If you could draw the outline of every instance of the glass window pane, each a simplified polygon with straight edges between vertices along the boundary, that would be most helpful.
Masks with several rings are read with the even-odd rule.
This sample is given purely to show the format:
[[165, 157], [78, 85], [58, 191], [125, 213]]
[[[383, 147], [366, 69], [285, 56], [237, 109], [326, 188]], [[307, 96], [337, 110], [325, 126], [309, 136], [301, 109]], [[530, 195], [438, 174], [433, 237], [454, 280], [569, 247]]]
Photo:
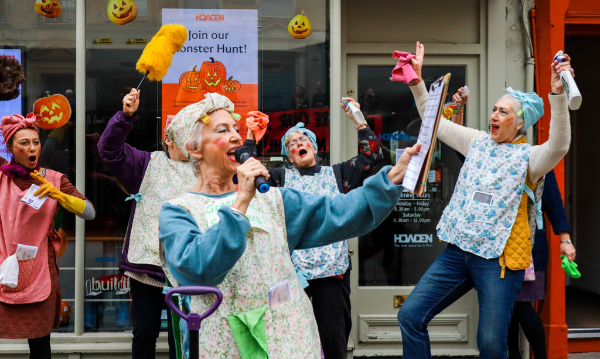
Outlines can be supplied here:
[[[127, 231], [132, 201], [124, 201], [130, 195], [102, 161], [96, 147], [111, 117], [122, 108], [122, 97], [140, 82], [142, 75], [134, 68], [145, 46], [126, 43], [130, 39], [144, 39], [151, 40], [161, 26], [163, 8], [207, 9], [258, 9], [258, 88], [259, 110], [271, 114], [272, 136], [265, 138], [259, 146], [262, 160], [270, 165], [281, 165], [283, 161], [269, 161], [274, 157], [280, 157], [279, 140], [288, 128], [300, 121], [307, 123], [307, 127], [318, 132], [320, 151], [326, 164], [329, 157], [329, 77], [327, 0], [270, 1], [266, 0], [188, 0], [177, 2], [161, 0], [154, 2], [136, 0], [138, 15], [134, 20], [122, 26], [113, 23], [107, 16], [106, 2], [87, 0], [86, 5], [86, 193], [96, 206], [97, 218], [86, 225], [86, 244], [85, 277], [86, 283], [85, 330], [90, 331], [117, 330], [131, 330], [128, 293], [129, 281], [118, 282], [117, 288], [113, 285], [122, 259], [123, 241]], [[141, 99], [133, 127], [126, 140], [127, 144], [140, 150], [149, 152], [161, 150], [162, 122], [162, 87], [160, 83], [145, 81], [141, 87]], [[306, 39], [294, 39], [288, 32], [289, 20], [303, 12], [310, 20], [312, 32]], [[110, 38], [111, 44], [102, 45], [97, 40]], [[206, 92], [202, 89], [199, 98], [203, 99]], [[199, 57], [199, 64], [209, 58]]]
[[[424, 196], [416, 196], [406, 191], [392, 213], [378, 228], [367, 235], [359, 237], [359, 286], [406, 286], [415, 285], [433, 262], [445, 248], [446, 244], [438, 240], [435, 228], [452, 195], [458, 174], [462, 165], [462, 161], [459, 154], [438, 140], [436, 143], [430, 169], [430, 176]], [[388, 80], [394, 66], [360, 66], [358, 70], [358, 92], [361, 109], [366, 115], [368, 123], [380, 140], [384, 151], [385, 165], [395, 163], [397, 151], [415, 144], [419, 133], [421, 122], [411, 91], [405, 84]], [[427, 88], [436, 79], [449, 72], [452, 74], [446, 102], [451, 101], [451, 97], [465, 82], [465, 67], [455, 66], [424, 66], [423, 77]]]
[[[0, 23], [3, 35], [0, 45], [0, 55], [17, 56], [21, 61], [24, 70], [26, 81], [21, 87], [21, 97], [15, 100], [0, 103], [1, 115], [21, 114], [25, 116], [32, 111], [34, 102], [48, 93], [52, 95], [56, 94], [65, 95], [72, 109], [70, 121], [60, 127], [52, 129], [38, 129], [42, 148], [39, 160], [40, 167], [52, 169], [65, 175], [75, 185], [75, 106], [73, 94], [75, 93], [75, 0], [61, 0], [62, 12], [56, 18], [54, 10], [48, 7], [44, 8], [45, 16], [40, 15], [41, 10], [34, 7], [34, 0], [24, 5], [23, 1], [11, 0], [1, 0], [0, 5]], [[58, 277], [61, 289], [63, 302], [69, 303], [71, 309], [60, 313], [64, 316], [59, 331], [64, 332], [72, 332], [74, 323], [69, 318], [73, 310], [74, 288], [74, 237], [75, 215], [61, 209], [55, 220], [55, 228], [66, 234], [69, 244], [66, 253], [56, 261], [60, 269]], [[52, 118], [60, 115], [47, 113], [45, 117]]]

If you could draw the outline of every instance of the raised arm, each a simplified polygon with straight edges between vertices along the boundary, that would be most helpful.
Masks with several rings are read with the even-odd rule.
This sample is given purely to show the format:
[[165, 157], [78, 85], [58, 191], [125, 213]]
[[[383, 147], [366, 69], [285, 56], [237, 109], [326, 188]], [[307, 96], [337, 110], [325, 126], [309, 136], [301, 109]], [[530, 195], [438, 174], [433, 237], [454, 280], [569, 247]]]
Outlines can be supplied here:
[[373, 170], [383, 162], [383, 153], [379, 142], [375, 135], [368, 126], [358, 130], [358, 136], [359, 154], [347, 161], [332, 166], [340, 189], [344, 189], [344, 193], [361, 186], [365, 179], [373, 173]]
[[[123, 100], [124, 106], [124, 111], [117, 112], [110, 120], [107, 127], [103, 133], [98, 144], [98, 150], [101, 158], [106, 165], [128, 192], [133, 193], [137, 193], [141, 184], [148, 164], [150, 160], [151, 153], [139, 150], [127, 144], [126, 141], [127, 136], [132, 129], [135, 119], [134, 115], [137, 105], [133, 108], [125, 102], [132, 100], [127, 97], [137, 96], [132, 88], [132, 93], [128, 94]], [[139, 102], [139, 93], [137, 99]]]
[[402, 186], [394, 184], [388, 177], [389, 165], [365, 181], [363, 186], [353, 190], [346, 194], [341, 194], [334, 197], [313, 195], [286, 188], [281, 188], [285, 210], [285, 217], [290, 250], [317, 247], [368, 233], [378, 226], [388, 215], [394, 207], [403, 190]]
[[243, 217], [233, 213], [230, 207], [224, 206], [217, 211], [220, 221], [203, 233], [199, 229], [193, 217], [181, 207], [166, 202], [162, 207], [159, 219], [160, 230], [159, 237], [162, 242], [165, 252], [165, 258], [170, 270], [181, 285], [194, 285], [215, 286], [221, 283], [229, 272], [241, 257], [246, 247], [246, 232], [251, 228], [249, 222]]
[[563, 88], [563, 85], [559, 77], [559, 73], [563, 71], [570, 71], [574, 77], [574, 72], [570, 65], [570, 57], [565, 54], [567, 61], [558, 64], [555, 60], [551, 65], [551, 80], [552, 94], [549, 95], [549, 101], [551, 109], [551, 117], [548, 141], [541, 145], [533, 147], [530, 154], [530, 158], [528, 170], [529, 178], [535, 182], [555, 167], [561, 159], [565, 156], [569, 149], [571, 138], [571, 131], [568, 107], [568, 100]]

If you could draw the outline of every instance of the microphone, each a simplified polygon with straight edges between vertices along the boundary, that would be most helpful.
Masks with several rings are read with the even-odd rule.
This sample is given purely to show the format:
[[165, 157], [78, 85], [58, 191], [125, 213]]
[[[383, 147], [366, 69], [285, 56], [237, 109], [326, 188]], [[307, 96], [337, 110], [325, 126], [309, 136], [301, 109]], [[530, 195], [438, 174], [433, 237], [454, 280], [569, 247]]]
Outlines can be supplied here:
[[[235, 149], [235, 158], [238, 163], [242, 164], [252, 157], [252, 152], [249, 148], [244, 146], [240, 146]], [[264, 176], [261, 175], [256, 177], [254, 183], [256, 187], [260, 193], [264, 193], [269, 192], [270, 186]]]

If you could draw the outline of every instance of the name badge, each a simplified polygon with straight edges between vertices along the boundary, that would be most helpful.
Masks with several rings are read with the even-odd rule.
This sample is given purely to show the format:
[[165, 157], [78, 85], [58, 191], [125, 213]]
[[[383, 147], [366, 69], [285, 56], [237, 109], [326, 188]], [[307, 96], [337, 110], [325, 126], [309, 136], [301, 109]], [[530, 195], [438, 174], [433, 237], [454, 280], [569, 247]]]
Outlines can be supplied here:
[[293, 300], [293, 295], [292, 297], [290, 282], [289, 280], [286, 280], [272, 287], [269, 291], [269, 304], [270, 308], [272, 308]]
[[[206, 213], [207, 219], [209, 226], [212, 226], [219, 222], [218, 210], [223, 206], [227, 206], [231, 207], [237, 198], [237, 194], [234, 194], [227, 197], [219, 199], [211, 203], [206, 203]], [[262, 216], [254, 206], [251, 201], [245, 214], [249, 221], [252, 228], [258, 228], [268, 232], [266, 224]]]
[[22, 202], [34, 208], [34, 209], [38, 209], [41, 207], [48, 197], [48, 195], [46, 195], [41, 198], [37, 197], [39, 196], [34, 196], [34, 194], [40, 187], [34, 184], [33, 183], [21, 200], [21, 202]]

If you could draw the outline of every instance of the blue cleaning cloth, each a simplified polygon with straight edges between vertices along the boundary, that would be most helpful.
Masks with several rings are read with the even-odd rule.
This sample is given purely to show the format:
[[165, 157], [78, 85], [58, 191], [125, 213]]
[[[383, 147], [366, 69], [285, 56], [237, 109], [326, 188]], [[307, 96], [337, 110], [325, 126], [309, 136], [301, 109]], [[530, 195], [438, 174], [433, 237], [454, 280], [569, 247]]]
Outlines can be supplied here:
[[542, 98], [535, 93], [524, 93], [517, 90], [513, 90], [510, 86], [505, 90], [512, 96], [517, 99], [521, 101], [523, 109], [525, 122], [524, 129], [526, 129], [535, 124], [544, 114], [544, 104]]
[[[281, 140], [281, 154], [284, 156], [288, 156], [288, 152], [286, 144], [286, 139], [290, 134], [291, 132], [295, 132], [304, 127], [306, 125], [302, 122], [300, 122], [288, 130]], [[316, 151], [318, 151], [318, 147], [316, 141], [316, 135], [311, 131], [307, 129], [303, 129], [299, 131], [302, 132], [307, 136], [308, 136], [312, 143], [315, 148]]]

